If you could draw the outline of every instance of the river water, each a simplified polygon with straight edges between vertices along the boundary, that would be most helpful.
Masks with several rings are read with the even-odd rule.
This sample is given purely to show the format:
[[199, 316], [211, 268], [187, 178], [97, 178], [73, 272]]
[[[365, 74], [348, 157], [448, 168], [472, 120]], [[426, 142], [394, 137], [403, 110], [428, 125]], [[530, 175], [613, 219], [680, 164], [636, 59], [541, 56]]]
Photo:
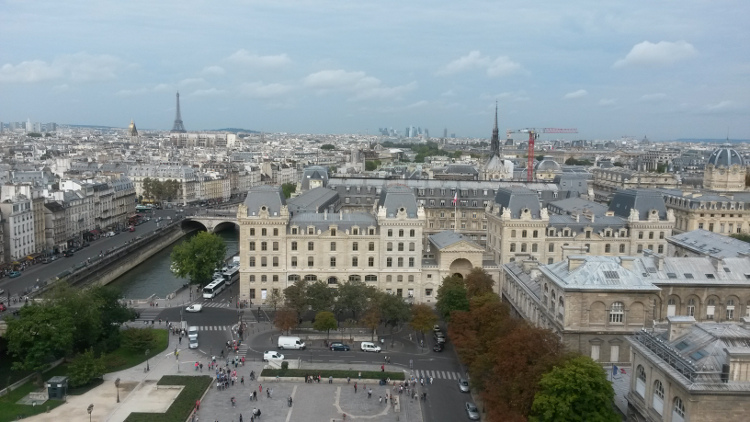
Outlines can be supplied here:
[[[153, 295], [162, 298], [173, 292], [190, 280], [175, 277], [170, 270], [170, 255], [174, 247], [194, 236], [197, 232], [192, 233], [160, 251], [144, 262], [113, 281], [109, 286], [120, 289], [122, 296], [126, 299], [145, 299]], [[217, 233], [224, 241], [227, 247], [227, 258], [234, 255], [238, 252], [238, 242], [239, 232], [235, 229], [229, 229]]]

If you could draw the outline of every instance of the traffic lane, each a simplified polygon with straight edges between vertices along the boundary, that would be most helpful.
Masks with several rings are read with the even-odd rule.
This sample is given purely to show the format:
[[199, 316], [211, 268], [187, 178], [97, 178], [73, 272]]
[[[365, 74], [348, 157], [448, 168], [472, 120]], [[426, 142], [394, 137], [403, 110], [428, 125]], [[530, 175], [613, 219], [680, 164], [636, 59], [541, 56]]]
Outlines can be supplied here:
[[91, 241], [90, 245], [74, 253], [73, 257], [64, 257], [60, 254], [55, 261], [45, 264], [39, 263], [27, 268], [20, 277], [0, 281], [0, 286], [12, 295], [16, 296], [27, 288], [31, 288], [37, 283], [37, 279], [41, 281], [52, 279], [65, 270], [69, 270], [89, 258], [94, 259], [100, 252], [121, 247], [138, 236], [153, 232], [157, 227], [153, 217], [151, 220], [136, 227], [136, 231], [132, 232], [125, 231], [110, 237], [104, 237]]
[[[209, 358], [214, 355], [220, 356], [220, 352], [225, 345], [227, 340], [232, 340], [231, 328], [236, 324], [236, 313], [232, 312], [228, 312], [226, 308], [203, 308], [201, 312], [194, 313], [186, 312], [183, 307], [168, 308], [161, 312], [156, 318], [166, 320], [171, 322], [175, 325], [179, 326], [181, 321], [185, 321], [188, 326], [199, 326], [199, 351]], [[179, 346], [184, 349], [188, 347], [187, 339], [183, 338], [183, 342]]]
[[423, 391], [427, 393], [427, 401], [420, 401], [425, 421], [450, 421], [469, 420], [464, 408], [466, 402], [473, 402], [471, 394], [459, 392], [457, 381], [453, 380], [435, 379], [432, 385], [427, 385], [423, 387], [416, 385], [419, 393]]

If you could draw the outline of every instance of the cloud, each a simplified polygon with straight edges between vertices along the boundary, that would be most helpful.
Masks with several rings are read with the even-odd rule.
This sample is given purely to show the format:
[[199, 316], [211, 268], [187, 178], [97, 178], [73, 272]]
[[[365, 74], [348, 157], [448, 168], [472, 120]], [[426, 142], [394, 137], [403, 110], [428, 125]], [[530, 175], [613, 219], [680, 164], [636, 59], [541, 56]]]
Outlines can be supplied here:
[[642, 67], [657, 67], [670, 65], [680, 61], [688, 59], [697, 55], [697, 50], [691, 44], [681, 40], [676, 42], [661, 41], [657, 43], [653, 43], [646, 41], [635, 45], [627, 55], [622, 59], [616, 61], [612, 67], [619, 68], [631, 66]]
[[743, 111], [746, 107], [741, 104], [734, 101], [728, 100], [724, 100], [714, 104], [709, 104], [704, 107], [703, 112], [710, 114], [715, 114], [732, 113], [736, 112]]
[[570, 92], [568, 93], [563, 96], [563, 99], [575, 99], [584, 97], [588, 95], [587, 91], [583, 89], [581, 89], [576, 91]]
[[655, 93], [651, 94], [645, 94], [639, 98], [641, 102], [654, 103], [660, 102], [667, 98], [667, 95], [663, 93]]
[[285, 54], [262, 56], [250, 53], [244, 49], [240, 49], [228, 57], [227, 60], [233, 63], [240, 65], [258, 68], [280, 68], [288, 65], [292, 63], [292, 60]]
[[251, 83], [245, 83], [240, 86], [240, 93], [245, 96], [258, 99], [269, 99], [279, 97], [285, 95], [294, 88], [290, 85], [275, 83], [265, 84], [261, 82], [255, 82]]
[[182, 80], [177, 84], [181, 87], [184, 87], [190, 85], [198, 84], [206, 82], [205, 81], [205, 80], [201, 78], [187, 78]]
[[211, 88], [207, 89], [199, 89], [194, 91], [189, 95], [192, 96], [205, 96], [203, 97], [212, 96], [217, 96], [222, 95], [226, 93], [226, 92], [227, 91], [214, 88]]
[[598, 104], [601, 106], [608, 106], [616, 104], [617, 100], [618, 99], [610, 98], [602, 98], [604, 99], [600, 99]]
[[75, 82], [84, 82], [99, 81], [115, 79], [118, 71], [126, 67], [127, 63], [117, 57], [109, 55], [92, 55], [83, 52], [79, 53], [59, 56], [49, 63], [41, 60], [24, 61], [16, 65], [10, 64], [4, 64], [0, 69], [0, 82], [19, 83], [33, 83], [54, 80], [69, 80]]
[[220, 76], [225, 74], [225, 69], [219, 66], [209, 66], [204, 68], [201, 72], [201, 74], [209, 76]]
[[145, 88], [138, 88], [136, 89], [124, 89], [120, 90], [115, 93], [116, 96], [127, 97], [142, 95], [143, 95], [151, 91], [151, 89]]
[[310, 74], [303, 79], [303, 84], [307, 87], [315, 90], [322, 94], [331, 91], [343, 91], [352, 94], [352, 99], [359, 100], [378, 98], [398, 98], [403, 94], [417, 88], [417, 83], [413, 82], [403, 85], [392, 87], [386, 86], [380, 80], [361, 71], [355, 71], [351, 72], [339, 69], [335, 70], [325, 70]]
[[456, 95], [456, 93], [451, 89], [448, 90], [440, 94], [443, 97], [452, 97]]
[[485, 69], [487, 76], [492, 77], [497, 77], [506, 76], [517, 72], [522, 69], [521, 65], [513, 61], [506, 56], [500, 56], [494, 59], [488, 56], [483, 56], [480, 51], [476, 50], [470, 52], [465, 56], [459, 58], [449, 63], [439, 70], [436, 75], [446, 76], [477, 69]]

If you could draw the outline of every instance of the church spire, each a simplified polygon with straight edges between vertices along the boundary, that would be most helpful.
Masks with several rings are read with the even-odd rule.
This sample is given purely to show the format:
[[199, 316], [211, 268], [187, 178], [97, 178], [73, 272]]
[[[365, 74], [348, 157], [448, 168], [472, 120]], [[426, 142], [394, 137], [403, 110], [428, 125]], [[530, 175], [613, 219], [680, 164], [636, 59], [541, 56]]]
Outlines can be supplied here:
[[494, 129], [493, 127], [491, 142], [491, 148], [490, 157], [492, 157], [499, 154], [499, 139], [498, 116], [498, 106], [496, 100], [495, 116]]

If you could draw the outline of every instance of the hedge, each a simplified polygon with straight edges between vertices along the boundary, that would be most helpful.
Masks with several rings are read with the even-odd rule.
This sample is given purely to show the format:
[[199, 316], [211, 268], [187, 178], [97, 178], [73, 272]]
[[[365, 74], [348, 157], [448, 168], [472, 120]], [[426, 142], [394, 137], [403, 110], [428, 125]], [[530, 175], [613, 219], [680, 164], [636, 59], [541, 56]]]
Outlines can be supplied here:
[[168, 375], [162, 377], [157, 383], [157, 385], [181, 385], [185, 387], [166, 412], [162, 414], [146, 413], [132, 413], [126, 418], [125, 422], [151, 422], [158, 419], [161, 422], [184, 422], [188, 417], [194, 408], [196, 401], [200, 399], [212, 383], [213, 378], [209, 376], [188, 376]]
[[327, 379], [331, 376], [335, 378], [343, 379], [349, 377], [354, 380], [358, 380], [361, 372], [361, 379], [379, 379], [389, 378], [392, 380], [404, 380], [405, 376], [403, 372], [362, 371], [354, 370], [320, 369], [289, 369], [285, 370], [279, 369], [264, 369], [260, 375], [264, 377], [299, 377], [303, 378], [307, 375], [321, 376], [321, 379]]

